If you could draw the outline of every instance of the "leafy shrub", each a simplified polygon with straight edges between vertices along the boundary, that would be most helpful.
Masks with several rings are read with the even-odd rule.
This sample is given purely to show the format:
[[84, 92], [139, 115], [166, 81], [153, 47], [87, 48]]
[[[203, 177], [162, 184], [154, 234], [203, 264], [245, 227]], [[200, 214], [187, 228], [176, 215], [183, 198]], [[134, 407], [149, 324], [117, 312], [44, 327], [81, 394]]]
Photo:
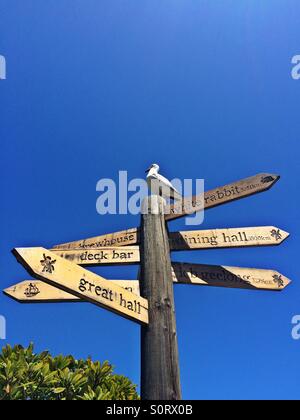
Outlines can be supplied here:
[[114, 374], [112, 366], [106, 361], [102, 364], [99, 362], [94, 362], [90, 359], [84, 360], [76, 360], [71, 356], [62, 356], [52, 357], [47, 351], [39, 354], [34, 353], [33, 343], [27, 348], [18, 345], [13, 348], [8, 345], [2, 349], [0, 356], [0, 400], [135, 400], [139, 398], [136, 390], [136, 386], [127, 378], [123, 376]]

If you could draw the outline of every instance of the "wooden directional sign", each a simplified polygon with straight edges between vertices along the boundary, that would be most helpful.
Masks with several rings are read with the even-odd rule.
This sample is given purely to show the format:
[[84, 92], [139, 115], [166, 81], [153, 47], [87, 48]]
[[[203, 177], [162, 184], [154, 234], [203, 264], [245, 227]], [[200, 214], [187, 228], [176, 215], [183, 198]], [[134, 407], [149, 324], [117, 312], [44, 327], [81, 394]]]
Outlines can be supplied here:
[[[172, 251], [180, 250], [214, 248], [257, 246], [280, 245], [290, 234], [274, 226], [265, 226], [263, 227], [257, 227], [218, 229], [190, 231], [172, 232], [169, 233], [170, 243], [170, 247]], [[103, 250], [97, 245], [101, 242], [94, 241], [95, 237], [81, 241], [73, 242], [63, 245], [57, 246], [51, 250], [59, 255], [68, 259], [74, 258], [77, 263], [84, 265], [124, 263], [135, 263], [139, 262], [139, 255], [137, 252], [138, 247], [127, 246], [120, 252], [121, 243], [116, 247], [107, 248], [107, 252]], [[131, 229], [132, 233], [131, 240], [139, 245], [139, 228]]]
[[272, 245], [278, 245], [284, 241], [289, 235], [288, 233], [275, 227], [269, 226], [265, 227], [241, 228], [206, 230], [174, 232], [169, 233], [170, 246], [171, 250], [206, 249], [232, 247], [261, 246]]
[[52, 252], [69, 261], [81, 265], [85, 266], [96, 265], [101, 265], [105, 264], [109, 265], [116, 264], [135, 264], [140, 262], [140, 252], [138, 246], [131, 247], [122, 247], [98, 248], [87, 249], [89, 250], [76, 249], [72, 250], [72, 249], [65, 250], [61, 249], [53, 249]]
[[118, 232], [103, 235], [81, 240], [65, 243], [66, 244], [55, 245], [52, 249], [61, 249], [65, 250], [72, 249], [80, 249], [84, 250], [107, 247], [118, 247], [132, 245], [136, 245], [139, 241], [137, 228], [132, 228], [134, 229], [130, 229]]
[[[184, 284], [233, 288], [281, 291], [291, 282], [288, 278], [273, 270], [269, 270], [209, 265], [184, 263], [178, 263], [174, 262], [172, 265], [172, 279], [175, 284]], [[41, 281], [35, 280], [27, 280], [10, 287], [3, 291], [6, 295], [22, 303], [71, 302], [82, 302], [85, 300]], [[110, 281], [136, 295], [140, 296], [139, 280], [111, 280]]]
[[[20, 302], [32, 303], [41, 302], [90, 302], [141, 324], [141, 396], [143, 400], [181, 400], [181, 395], [174, 299], [172, 283], [258, 290], [281, 291], [290, 283], [289, 279], [276, 271], [250, 268], [171, 262], [170, 251], [201, 249], [279, 245], [289, 236], [287, 232], [272, 226], [186, 231], [174, 232], [169, 233], [165, 222], [261, 192], [268, 190], [278, 181], [280, 176], [266, 173], [262, 173], [173, 203], [166, 210], [165, 201], [161, 196], [145, 198], [142, 208], [147, 208], [148, 212], [142, 211], [140, 227], [57, 245], [50, 251], [43, 248], [17, 248], [13, 252], [18, 260], [36, 280], [28, 280], [5, 289], [5, 294]], [[81, 267], [108, 264], [137, 264], [141, 264], [139, 277], [140, 281], [116, 280], [110, 281]]]
[[201, 210], [210, 208], [248, 196], [268, 190], [281, 178], [277, 175], [262, 173], [255, 176], [248, 178], [211, 190], [199, 195], [186, 198], [178, 204], [174, 204], [170, 206], [170, 210], [166, 216], [166, 220], [171, 220], [191, 214]]
[[[72, 302], [84, 302], [84, 300], [79, 298], [64, 291], [39, 280], [27, 280], [7, 288], [3, 291], [6, 295], [22, 303], [52, 303], [65, 302], [63, 303]], [[110, 280], [110, 281], [123, 288], [137, 295], [140, 295], [139, 285], [139, 281], [123, 280]]]
[[50, 251], [43, 248], [16, 248], [13, 252], [17, 259], [27, 270], [31, 274], [38, 279], [42, 280], [51, 285], [78, 297], [114, 312], [124, 317], [143, 324], [148, 324], [148, 301], [99, 276], [71, 262], [64, 259]]
[[196, 264], [182, 263], [172, 263], [173, 271], [173, 281], [180, 283], [220, 287], [251, 289], [258, 289], [280, 291], [284, 289], [291, 281], [276, 271], [259, 269], [222, 266]]

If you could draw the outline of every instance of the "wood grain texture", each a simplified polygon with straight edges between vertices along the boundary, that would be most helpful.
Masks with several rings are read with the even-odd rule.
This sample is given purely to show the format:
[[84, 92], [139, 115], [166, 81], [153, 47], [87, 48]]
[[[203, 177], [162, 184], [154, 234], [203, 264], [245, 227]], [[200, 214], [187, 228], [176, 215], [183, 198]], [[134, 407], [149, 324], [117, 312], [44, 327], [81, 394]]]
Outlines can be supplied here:
[[[172, 265], [172, 279], [175, 284], [182, 284], [247, 289], [258, 290], [281, 291], [287, 287], [291, 281], [286, 277], [274, 270], [270, 270], [247, 268], [185, 263], [178, 263], [174, 262]], [[68, 302], [77, 303], [85, 301], [77, 297], [41, 281], [35, 280], [26, 280], [5, 289], [3, 293], [17, 301], [23, 303], [66, 303]], [[138, 280], [108, 280], [121, 287], [139, 296], [140, 296], [140, 288]]]
[[[260, 227], [251, 227], [231, 228], [173, 232], [169, 232], [170, 247], [172, 251], [188, 249], [201, 249], [250, 246], [259, 246], [278, 245], [288, 238], [289, 234], [283, 230], [272, 226], [264, 226]], [[94, 254], [99, 257], [100, 263], [105, 263], [105, 258], [101, 258], [102, 247], [98, 247], [100, 242], [91, 242], [84, 247], [83, 243], [77, 242], [67, 244], [66, 248], [60, 247], [53, 248], [52, 251], [59, 255], [68, 259], [72, 258], [72, 253], [74, 253], [74, 259], [80, 262], [81, 258], [89, 265], [87, 261], [89, 257], [93, 260], [90, 265], [98, 263], [93, 256]], [[129, 252], [134, 249], [133, 263], [139, 262], [139, 257], [135, 254], [136, 246], [125, 246], [123, 252]], [[139, 228], [133, 229], [135, 237], [134, 241], [137, 246], [140, 242]], [[114, 248], [119, 254], [121, 245], [117, 246], [105, 248], [110, 251], [110, 256]], [[119, 258], [118, 261], [122, 260], [121, 263], [126, 263], [126, 258]], [[122, 256], [126, 257], [126, 253]]]
[[199, 195], [185, 198], [180, 202], [171, 205], [166, 215], [166, 220], [173, 220], [202, 210], [207, 209], [229, 202], [249, 196], [269, 189], [279, 180], [280, 176], [266, 173], [262, 173], [252, 177], [231, 183], [221, 187], [216, 188]]
[[[84, 300], [77, 297], [39, 280], [26, 280], [24, 281], [9, 287], [4, 290], [3, 293], [17, 301], [23, 303], [67, 303], [84, 302]], [[108, 280], [136, 295], [140, 296], [139, 282], [135, 280]]]
[[183, 263], [176, 263], [172, 262], [173, 272], [173, 281], [182, 284], [190, 284], [208, 286], [233, 288], [248, 289], [255, 289], [275, 291], [281, 291], [289, 285], [290, 280], [278, 272], [273, 270], [269, 270], [250, 268], [246, 268], [197, 264]]
[[149, 326], [142, 327], [141, 340], [141, 394], [143, 400], [181, 400], [181, 395], [177, 339], [172, 274], [168, 236], [164, 215], [164, 200], [157, 196], [149, 196], [143, 203], [141, 230], [141, 259], [140, 282], [141, 295], [148, 300], [149, 308]]
[[13, 252], [17, 259], [27, 270], [34, 277], [71, 294], [109, 310], [134, 321], [144, 324], [148, 323], [148, 301], [132, 293], [131, 293], [110, 281], [58, 256], [52, 252], [42, 248], [18, 248], [13, 250]]
[[106, 247], [121, 247], [131, 245], [135, 245], [139, 243], [139, 233], [137, 228], [134, 228], [126, 230], [117, 232], [93, 237], [85, 239], [79, 240], [53, 246], [53, 249], [61, 249], [65, 250], [72, 249], [79, 249], [84, 250], [101, 248]]
[[52, 252], [61, 257], [69, 261], [80, 265], [87, 266], [111, 265], [118, 264], [136, 264], [140, 262], [140, 252], [138, 246], [129, 246], [127, 247], [117, 247], [103, 248], [83, 250], [73, 249], [64, 250], [62, 249], [57, 250], [57, 249], [52, 250]]
[[170, 232], [169, 237], [171, 251], [174, 251], [196, 249], [206, 249], [221, 248], [240, 247], [261, 246], [280, 245], [290, 234], [274, 226], [265, 226], [263, 227], [232, 228], [226, 229], [202, 230], [192, 231]]

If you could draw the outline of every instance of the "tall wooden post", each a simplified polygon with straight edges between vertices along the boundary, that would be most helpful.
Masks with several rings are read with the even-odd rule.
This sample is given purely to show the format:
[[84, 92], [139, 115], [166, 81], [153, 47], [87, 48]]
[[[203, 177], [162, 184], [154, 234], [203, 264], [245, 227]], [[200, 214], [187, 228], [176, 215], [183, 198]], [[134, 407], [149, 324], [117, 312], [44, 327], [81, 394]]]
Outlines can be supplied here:
[[164, 215], [165, 209], [165, 200], [161, 197], [153, 195], [144, 200], [142, 208], [141, 235], [141, 264], [140, 281], [141, 295], [147, 299], [149, 304], [149, 326], [142, 326], [141, 337], [141, 395], [143, 400], [181, 400], [181, 395], [178, 350], [172, 276], [169, 244], [167, 228]]

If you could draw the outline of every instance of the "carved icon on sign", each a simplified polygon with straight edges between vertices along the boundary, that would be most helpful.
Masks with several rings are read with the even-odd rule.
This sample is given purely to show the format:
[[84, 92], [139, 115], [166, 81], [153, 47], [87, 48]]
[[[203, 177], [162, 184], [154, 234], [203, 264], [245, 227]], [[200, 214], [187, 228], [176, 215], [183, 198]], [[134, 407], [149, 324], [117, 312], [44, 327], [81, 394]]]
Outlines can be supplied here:
[[274, 283], [277, 283], [279, 288], [284, 286], [284, 282], [281, 275], [279, 275], [275, 274], [274, 276], [273, 274]]
[[54, 272], [55, 269], [54, 265], [56, 262], [56, 260], [52, 260], [52, 258], [48, 256], [48, 257], [44, 254], [43, 253], [44, 260], [42, 260], [40, 261], [43, 267], [43, 272], [50, 273], [51, 275], [53, 271]]
[[25, 293], [24, 291], [25, 296], [29, 298], [34, 297], [40, 293], [40, 292], [37, 286], [31, 283], [30, 283], [28, 287], [26, 288]]
[[275, 240], [280, 240], [282, 239], [282, 235], [279, 229], [275, 230], [277, 229], [273, 229], [271, 232], [271, 236], [275, 238]]
[[267, 177], [262, 177], [261, 182], [264, 183], [269, 183], [276, 180], [275, 179], [275, 178], [271, 176], [265, 176]]

